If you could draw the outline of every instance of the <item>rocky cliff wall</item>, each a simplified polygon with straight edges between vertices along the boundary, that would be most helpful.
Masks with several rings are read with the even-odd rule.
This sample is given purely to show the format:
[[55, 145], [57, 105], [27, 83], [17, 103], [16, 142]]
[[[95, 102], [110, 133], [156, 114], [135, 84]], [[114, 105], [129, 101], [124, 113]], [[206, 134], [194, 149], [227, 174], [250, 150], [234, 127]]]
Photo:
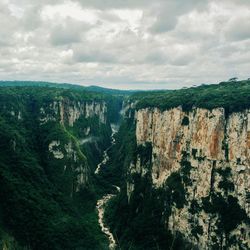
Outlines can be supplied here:
[[[97, 135], [95, 132], [103, 128], [108, 129], [109, 125], [107, 121], [107, 106], [105, 102], [95, 102], [97, 101], [88, 102], [82, 101], [82, 102], [66, 99], [64, 100], [54, 101], [44, 106], [40, 107], [39, 119], [41, 128], [45, 127], [50, 122], [55, 125], [59, 123], [63, 131], [61, 131], [64, 135], [60, 141], [60, 136], [57, 135], [50, 138], [48, 144], [49, 158], [56, 162], [61, 170], [62, 175], [66, 175], [71, 176], [71, 184], [69, 188], [71, 190], [70, 194], [73, 195], [74, 192], [87, 185], [91, 171], [84, 151], [84, 142], [90, 142], [92, 137], [93, 139], [101, 141], [104, 135]], [[101, 148], [95, 143], [98, 151], [99, 149], [101, 154]]]
[[57, 119], [59, 119], [61, 123], [69, 126], [73, 127], [74, 123], [81, 117], [88, 118], [98, 116], [101, 123], [105, 124], [107, 121], [107, 106], [105, 102], [95, 102], [97, 101], [87, 102], [71, 101], [67, 99], [64, 100], [56, 101], [50, 103], [45, 106], [40, 108], [40, 119], [41, 125], [49, 121], [54, 121]]
[[[135, 114], [137, 147], [148, 144], [152, 145], [152, 155], [147, 156], [150, 160], [150, 167], [146, 165], [138, 153], [136, 161], [129, 167], [129, 174], [140, 173], [142, 177], [149, 171], [151, 175], [153, 188], [160, 189], [166, 189], [168, 181], [175, 173], [180, 174], [181, 184], [185, 191], [183, 204], [178, 206], [174, 201], [171, 210], [171, 214], [165, 222], [173, 233], [180, 231], [189, 242], [201, 249], [212, 249], [218, 247], [227, 247], [227, 249], [250, 249], [249, 217], [250, 211], [250, 109], [237, 113], [232, 113], [226, 118], [224, 108], [210, 110], [195, 108], [188, 112], [184, 112], [180, 106], [166, 111], [161, 111], [156, 108], [138, 110]], [[127, 186], [128, 198], [133, 193], [135, 183], [128, 181]], [[227, 216], [236, 218], [234, 223]], [[176, 196], [171, 198], [175, 200]]]
[[[40, 139], [33, 142], [39, 146], [38, 151], [42, 153], [43, 161], [47, 166], [47, 171], [50, 177], [55, 176], [52, 182], [58, 182], [60, 187], [64, 187], [64, 191], [72, 196], [74, 192], [79, 191], [81, 187], [87, 186], [91, 172], [89, 161], [92, 155], [85, 155], [85, 144], [94, 144], [93, 148], [86, 150], [90, 154], [94, 154], [98, 162], [98, 153], [101, 157], [102, 153], [103, 141], [105, 141], [105, 136], [108, 138], [109, 129], [111, 131], [108, 119], [108, 109], [105, 101], [80, 101], [73, 98], [54, 97], [54, 99], [50, 98], [41, 102], [35, 99], [31, 101], [24, 102], [20, 109], [15, 107], [7, 106], [3, 107], [5, 115], [9, 115], [11, 120], [16, 123], [21, 127], [28, 125], [27, 129], [31, 131], [34, 130], [31, 134]], [[13, 138], [13, 149], [18, 148], [15, 138]], [[65, 185], [60, 185], [62, 181]]]

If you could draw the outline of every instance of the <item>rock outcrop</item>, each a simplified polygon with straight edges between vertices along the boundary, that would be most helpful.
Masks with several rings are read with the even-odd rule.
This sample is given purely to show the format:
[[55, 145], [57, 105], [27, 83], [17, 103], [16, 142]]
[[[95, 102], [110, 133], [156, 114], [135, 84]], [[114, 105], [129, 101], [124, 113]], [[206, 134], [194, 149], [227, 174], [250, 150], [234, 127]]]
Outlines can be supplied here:
[[54, 121], [59, 119], [62, 125], [63, 124], [73, 127], [75, 122], [82, 117], [86, 119], [91, 117], [98, 116], [101, 123], [105, 124], [107, 121], [107, 107], [105, 102], [94, 102], [96, 101], [88, 102], [70, 101], [66, 99], [64, 100], [55, 101], [44, 107], [40, 107], [40, 121], [42, 125], [49, 121]]
[[[86, 157], [81, 150], [82, 145], [86, 142], [91, 142], [90, 138], [96, 138], [91, 134], [92, 128], [98, 126], [107, 126], [107, 107], [105, 102], [80, 102], [65, 100], [61, 100], [59, 101], [55, 101], [46, 106], [40, 108], [39, 118], [41, 127], [45, 126], [49, 122], [59, 123], [64, 128], [66, 136], [66, 140], [61, 141], [56, 138], [50, 142], [49, 141], [48, 149], [50, 153], [50, 157], [57, 161], [59, 165], [63, 166], [63, 174], [71, 172], [72, 182], [70, 194], [73, 195], [73, 193], [79, 191], [81, 187], [87, 186], [90, 173]], [[76, 138], [68, 131], [71, 129], [75, 129], [77, 133], [80, 133], [81, 138]], [[79, 122], [78, 127], [73, 127], [78, 120]], [[88, 119], [96, 119], [93, 121]]]
[[[247, 223], [250, 213], [249, 193], [250, 189], [250, 109], [225, 116], [224, 108], [217, 108], [210, 110], [199, 108], [194, 108], [188, 112], [184, 112], [180, 106], [166, 111], [161, 111], [156, 108], [148, 108], [139, 110], [135, 113], [137, 146], [149, 144], [152, 146], [152, 155], [148, 156], [151, 164], [150, 168], [144, 164], [138, 154], [136, 162], [132, 163], [129, 169], [129, 174], [138, 173], [142, 176], [150, 172], [154, 189], [164, 189], [173, 173], [180, 173], [185, 193], [185, 200], [180, 208], [174, 203], [171, 209], [171, 215], [166, 222], [173, 233], [179, 231], [188, 241], [202, 249], [211, 249], [216, 246], [232, 249], [250, 249], [250, 231]], [[223, 216], [215, 204], [216, 197], [220, 197], [221, 201], [239, 220], [234, 223], [228, 222]], [[127, 194], [129, 199], [134, 189], [134, 181], [127, 181]], [[207, 208], [205, 201], [209, 203], [213, 210]], [[197, 208], [191, 213], [195, 203]]]

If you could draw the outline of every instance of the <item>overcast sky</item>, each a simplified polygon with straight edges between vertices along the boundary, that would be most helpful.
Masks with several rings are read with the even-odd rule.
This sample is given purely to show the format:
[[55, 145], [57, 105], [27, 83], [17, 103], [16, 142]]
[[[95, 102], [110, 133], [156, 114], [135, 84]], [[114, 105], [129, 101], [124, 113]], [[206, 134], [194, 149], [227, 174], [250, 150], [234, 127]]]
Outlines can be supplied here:
[[0, 80], [41, 80], [45, 81], [79, 83], [85, 85], [98, 85], [107, 87], [132, 89], [177, 88], [204, 83], [215, 83], [233, 77], [244, 79], [250, 77], [250, 0], [69, 0], [0, 0]]

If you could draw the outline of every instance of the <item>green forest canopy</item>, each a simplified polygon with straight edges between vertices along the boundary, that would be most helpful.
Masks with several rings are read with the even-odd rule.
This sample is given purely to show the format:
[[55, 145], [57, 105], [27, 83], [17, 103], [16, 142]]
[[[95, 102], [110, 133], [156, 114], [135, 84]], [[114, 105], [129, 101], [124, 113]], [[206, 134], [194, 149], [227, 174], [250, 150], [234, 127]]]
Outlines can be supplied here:
[[221, 107], [225, 108], [227, 114], [230, 113], [240, 111], [250, 107], [250, 80], [243, 80], [245, 81], [224, 82], [214, 85], [204, 85], [197, 87], [193, 87], [185, 89], [175, 90], [147, 92], [141, 93], [137, 93], [131, 96], [131, 101], [138, 101], [136, 108], [139, 109], [144, 108], [157, 107], [162, 110], [166, 110], [175, 107], [181, 106], [185, 110], [190, 110], [194, 107], [198, 107], [210, 109]]

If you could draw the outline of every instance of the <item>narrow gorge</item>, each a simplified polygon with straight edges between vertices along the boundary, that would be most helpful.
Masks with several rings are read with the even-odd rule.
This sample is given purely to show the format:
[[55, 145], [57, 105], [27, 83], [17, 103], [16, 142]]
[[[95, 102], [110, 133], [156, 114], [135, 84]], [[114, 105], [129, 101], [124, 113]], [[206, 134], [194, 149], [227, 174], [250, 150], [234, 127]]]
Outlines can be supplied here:
[[[102, 231], [104, 233], [108, 236], [109, 242], [109, 248], [112, 250], [116, 249], [117, 244], [114, 236], [110, 230], [109, 226], [107, 225], [106, 224], [104, 216], [105, 210], [106, 207], [110, 200], [116, 196], [115, 194], [104, 194], [102, 198], [97, 201], [97, 205], [96, 207], [98, 211], [98, 221]], [[109, 157], [108, 152], [111, 148], [111, 147], [115, 146], [115, 134], [117, 133], [119, 126], [114, 124], [111, 124], [112, 133], [111, 136], [111, 144], [108, 148], [104, 150], [103, 157], [103, 159], [97, 166], [95, 173], [97, 175], [99, 174], [103, 165], [108, 164], [106, 163], [110, 160]], [[120, 187], [113, 185], [116, 189], [119, 194], [120, 191]]]
[[[172, 93], [144, 95], [136, 95], [129, 99], [125, 106], [124, 123], [119, 131], [123, 136], [124, 144], [120, 145], [118, 152], [124, 151], [123, 179], [120, 196], [116, 198], [110, 205], [107, 217], [113, 231], [118, 237], [122, 249], [250, 249], [250, 243], [250, 135], [250, 120], [249, 99], [245, 98], [239, 104], [240, 96], [249, 92], [240, 93], [245, 89], [249, 87], [248, 82], [242, 85], [238, 84], [222, 83], [215, 87], [210, 86], [178, 91]], [[208, 98], [211, 92], [213, 97]]]
[[108, 249], [108, 240], [102, 232], [98, 222], [98, 216], [96, 210], [96, 202], [104, 192], [99, 184], [100, 180], [94, 174], [96, 167], [102, 159], [103, 153], [111, 144], [110, 137], [112, 133], [111, 123], [117, 122], [121, 102], [118, 98], [103, 94], [86, 91], [30, 87], [26, 88], [3, 88], [0, 92], [0, 159], [0, 181], [2, 188], [0, 195], [0, 229], [1, 249]]
[[111, 249], [149, 250], [168, 249], [241, 249], [246, 250], [250, 248], [250, 82], [248, 81], [234, 83], [224, 83], [174, 91], [107, 94], [88, 91], [54, 88], [18, 88], [4, 88], [0, 94], [0, 182], [2, 189], [0, 193], [0, 223], [1, 249], [7, 250], [42, 249], [106, 250]]

